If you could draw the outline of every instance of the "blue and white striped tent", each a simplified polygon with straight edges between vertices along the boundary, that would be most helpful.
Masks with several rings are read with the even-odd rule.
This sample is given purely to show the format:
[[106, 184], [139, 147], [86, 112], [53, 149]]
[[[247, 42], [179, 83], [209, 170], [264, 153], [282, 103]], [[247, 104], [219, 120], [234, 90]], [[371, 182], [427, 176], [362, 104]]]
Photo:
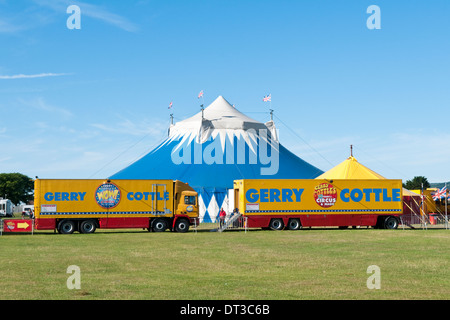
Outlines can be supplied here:
[[233, 210], [234, 199], [229, 199], [229, 190], [233, 188], [233, 180], [240, 179], [313, 179], [324, 172], [308, 163], [292, 153], [279, 143], [273, 121], [269, 121], [265, 124], [254, 120], [241, 113], [227, 102], [223, 97], [219, 96], [216, 100], [201, 112], [170, 127], [168, 138], [153, 150], [129, 166], [111, 176], [110, 179], [176, 179], [189, 184], [199, 193], [200, 216], [201, 222], [216, 222], [221, 206], [229, 213]]

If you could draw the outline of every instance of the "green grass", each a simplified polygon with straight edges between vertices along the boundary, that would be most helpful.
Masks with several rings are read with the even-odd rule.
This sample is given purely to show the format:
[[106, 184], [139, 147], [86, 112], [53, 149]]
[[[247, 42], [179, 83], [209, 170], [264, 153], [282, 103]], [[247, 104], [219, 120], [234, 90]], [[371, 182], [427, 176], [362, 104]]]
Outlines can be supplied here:
[[[293, 231], [273, 231], [251, 230], [247, 232], [226, 231], [222, 233], [210, 232], [204, 226], [200, 232], [183, 234], [169, 232], [161, 233], [149, 233], [145, 231], [106, 231], [98, 230], [93, 234], [58, 235], [51, 232], [38, 232], [33, 235], [7, 234], [0, 237], [0, 266], [2, 273], [0, 284], [0, 296], [4, 299], [192, 299], [198, 300], [219, 299], [235, 300], [296, 299], [447, 299], [450, 291], [450, 230], [437, 229], [419, 230], [402, 229], [394, 230], [359, 229], [354, 230], [320, 229]], [[65, 284], [69, 275], [66, 271], [69, 265], [78, 265], [81, 271], [81, 289], [69, 290]], [[369, 290], [366, 285], [369, 265], [378, 265], [381, 271], [381, 289]]]

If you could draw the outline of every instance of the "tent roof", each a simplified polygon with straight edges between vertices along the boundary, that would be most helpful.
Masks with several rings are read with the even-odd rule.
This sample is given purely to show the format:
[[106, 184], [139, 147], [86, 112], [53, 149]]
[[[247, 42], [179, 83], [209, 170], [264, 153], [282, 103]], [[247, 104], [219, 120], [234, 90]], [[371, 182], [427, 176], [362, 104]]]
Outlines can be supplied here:
[[385, 179], [384, 177], [373, 171], [367, 167], [358, 162], [352, 155], [350, 157], [338, 165], [327, 171], [321, 175], [316, 178], [318, 179]]
[[[306, 162], [278, 143], [275, 126], [271, 120], [265, 124], [252, 119], [240, 112], [228, 103], [223, 97], [219, 96], [213, 103], [203, 110], [203, 117], [201, 112], [187, 119], [177, 123], [170, 128], [169, 137], [157, 147], [132, 164], [111, 176], [110, 179], [178, 179], [195, 187], [218, 187], [232, 188], [234, 179], [255, 179], [259, 178], [272, 179], [313, 179], [323, 171]], [[278, 152], [278, 163], [265, 163], [259, 155], [261, 141], [265, 141]], [[262, 174], [262, 169], [277, 164], [278, 170], [274, 175]], [[213, 154], [223, 161], [208, 164], [204, 155], [212, 155], [211, 150], [215, 150]], [[188, 161], [176, 162], [173, 157], [181, 158], [181, 153]], [[267, 136], [260, 136], [260, 129], [268, 130]], [[238, 154], [244, 158], [243, 162], [238, 158]]]
[[268, 129], [264, 124], [253, 119], [245, 115], [232, 106], [223, 96], [218, 96], [203, 112], [203, 120], [202, 117], [202, 111], [193, 116], [177, 123], [170, 128], [170, 135], [177, 134], [184, 134], [190, 131], [196, 133], [201, 129], [205, 131], [209, 129], [228, 129], [241, 130], [256, 129], [254, 130], [263, 129]]
[[[351, 156], [338, 165], [320, 175], [315, 179], [386, 179], [386, 178], [368, 168], [360, 163], [352, 156]], [[403, 188], [403, 195], [410, 196], [417, 196], [417, 194], [408, 190], [408, 189]]]

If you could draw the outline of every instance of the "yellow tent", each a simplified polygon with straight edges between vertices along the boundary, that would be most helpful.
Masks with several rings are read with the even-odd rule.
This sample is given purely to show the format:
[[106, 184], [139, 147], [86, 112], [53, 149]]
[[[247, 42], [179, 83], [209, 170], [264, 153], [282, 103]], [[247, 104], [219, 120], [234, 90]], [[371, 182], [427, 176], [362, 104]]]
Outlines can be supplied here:
[[317, 179], [385, 179], [384, 177], [373, 171], [360, 163], [352, 155], [350, 157], [338, 165], [326, 172], [316, 178]]
[[[336, 179], [386, 179], [386, 178], [368, 168], [360, 163], [352, 155], [341, 163], [316, 178], [317, 179], [325, 179], [329, 180]], [[404, 213], [408, 212], [412, 213], [416, 212], [421, 214], [420, 203], [420, 195], [409, 190], [403, 187], [403, 197], [408, 196], [408, 200], [403, 198], [406, 207], [404, 207]], [[425, 204], [426, 204], [430, 201], [427, 196]], [[428, 206], [425, 206], [425, 212], [428, 212]]]
[[[316, 179], [373, 179], [386, 179], [386, 178], [368, 168], [360, 163], [352, 156], [351, 156], [338, 165], [320, 175]], [[417, 196], [417, 194], [408, 190], [403, 187], [403, 195], [413, 196]]]

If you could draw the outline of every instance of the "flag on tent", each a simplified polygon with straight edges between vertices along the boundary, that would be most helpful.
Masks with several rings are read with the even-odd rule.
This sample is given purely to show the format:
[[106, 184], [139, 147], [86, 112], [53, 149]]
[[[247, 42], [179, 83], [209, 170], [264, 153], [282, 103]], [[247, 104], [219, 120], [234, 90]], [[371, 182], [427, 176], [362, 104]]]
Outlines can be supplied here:
[[171, 109], [173, 105], [173, 102], [170, 102], [168, 109]]
[[433, 196], [433, 200], [439, 200], [446, 197], [447, 190], [446, 186], [445, 186], [440, 189], [436, 190], [432, 196]]
[[264, 96], [263, 100], [264, 102], [271, 101], [271, 94], [270, 94], [266, 96]]
[[198, 95], [198, 98], [201, 98], [203, 95], [203, 91], [202, 89]]

